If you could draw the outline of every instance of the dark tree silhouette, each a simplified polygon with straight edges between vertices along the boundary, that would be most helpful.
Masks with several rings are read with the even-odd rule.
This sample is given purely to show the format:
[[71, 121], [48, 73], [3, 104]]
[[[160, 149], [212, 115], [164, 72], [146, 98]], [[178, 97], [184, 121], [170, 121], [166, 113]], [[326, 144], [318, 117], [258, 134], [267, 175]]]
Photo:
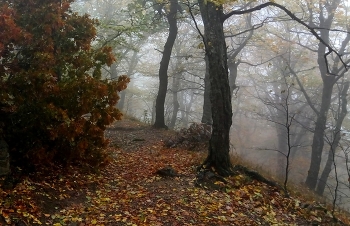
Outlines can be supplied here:
[[229, 139], [229, 132], [232, 122], [232, 112], [231, 97], [228, 76], [227, 56], [225, 38], [223, 28], [223, 8], [211, 2], [203, 0], [199, 0], [200, 9], [204, 25], [204, 36], [203, 38], [205, 47], [206, 57], [208, 58], [209, 68], [210, 94], [211, 107], [213, 123], [212, 126], [212, 135], [209, 144], [209, 153], [207, 158], [203, 164], [204, 168], [214, 168], [219, 175], [228, 176], [232, 173], [232, 166], [229, 155], [230, 146]]
[[170, 11], [166, 15], [169, 25], [169, 31], [168, 38], [165, 44], [162, 59], [160, 63], [159, 74], [159, 85], [158, 94], [156, 100], [156, 114], [154, 126], [156, 128], [168, 128], [165, 124], [164, 109], [165, 100], [168, 86], [168, 69], [171, 55], [173, 46], [175, 42], [178, 31], [177, 20], [178, 0], [170, 0]]

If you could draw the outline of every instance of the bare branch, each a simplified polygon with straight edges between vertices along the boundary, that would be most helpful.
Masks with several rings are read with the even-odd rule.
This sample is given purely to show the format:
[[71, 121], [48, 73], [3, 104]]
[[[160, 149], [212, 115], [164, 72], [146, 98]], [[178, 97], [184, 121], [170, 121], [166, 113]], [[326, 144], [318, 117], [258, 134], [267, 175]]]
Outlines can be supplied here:
[[230, 38], [238, 36], [247, 32], [250, 32], [262, 27], [262, 25], [263, 27], [267, 19], [264, 20], [264, 21], [258, 24], [253, 25], [252, 27], [241, 32], [235, 34], [229, 35], [225, 35], [225, 38]]
[[193, 21], [194, 21], [195, 26], [197, 30], [203, 41], [204, 45], [206, 45], [205, 39], [203, 34], [199, 28], [196, 20], [193, 14], [192, 10], [192, 6], [190, 4], [189, 0], [187, 0], [187, 4], [186, 4], [189, 10], [189, 12]]
[[316, 108], [311, 100], [311, 99], [304, 88], [304, 87], [299, 78], [297, 74], [292, 68], [288, 62], [287, 60], [286, 62], [287, 66], [290, 72], [295, 78], [300, 88], [300, 91], [303, 93], [305, 98], [307, 102], [311, 108], [315, 113], [317, 115], [319, 115], [319, 111]]

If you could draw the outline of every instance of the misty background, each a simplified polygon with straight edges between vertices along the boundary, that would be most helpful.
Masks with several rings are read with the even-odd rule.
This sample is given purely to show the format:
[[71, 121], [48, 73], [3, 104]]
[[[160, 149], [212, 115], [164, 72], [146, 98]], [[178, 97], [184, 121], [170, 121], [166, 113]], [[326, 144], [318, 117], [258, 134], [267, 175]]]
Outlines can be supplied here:
[[[275, 8], [267, 8], [248, 14], [231, 16], [224, 24], [227, 47], [230, 84], [232, 91], [233, 121], [230, 133], [232, 155], [238, 156], [255, 168], [281, 181], [283, 180], [286, 161], [286, 153], [290, 153], [289, 178], [296, 185], [304, 184], [310, 165], [311, 149], [317, 116], [322, 104], [323, 79], [320, 75], [320, 66], [318, 62], [319, 42], [305, 27], [293, 20], [280, 10]], [[73, 3], [73, 10], [81, 14], [86, 13], [99, 20], [98, 34], [95, 42], [96, 46], [108, 45], [113, 47], [117, 60], [112, 66], [104, 69], [104, 76], [112, 80], [126, 74], [131, 80], [126, 90], [121, 93], [118, 106], [126, 115], [134, 117], [145, 123], [152, 125], [155, 119], [155, 102], [159, 85], [158, 72], [164, 46], [168, 33], [168, 25], [166, 19], [157, 14], [156, 1], [137, 1], [115, 0], [86, 0]], [[206, 67], [204, 45], [193, 18], [203, 33], [203, 24], [196, 5], [184, 0], [178, 14], [178, 35], [173, 49], [168, 72], [169, 79], [164, 112], [166, 124], [169, 128], [177, 130], [202, 121], [203, 111]], [[337, 75], [326, 75], [335, 78], [331, 93], [331, 102], [327, 117], [320, 174], [329, 166], [330, 171], [326, 178], [324, 191], [319, 193], [331, 201], [336, 197], [337, 204], [349, 211], [350, 196], [349, 175], [350, 120], [347, 110], [349, 72], [343, 68], [335, 54], [328, 56], [328, 67], [337, 72]], [[334, 1], [339, 3], [330, 29], [321, 28], [317, 30], [321, 35], [324, 29], [329, 31], [329, 44], [341, 53], [344, 61], [349, 62], [350, 23], [349, 19], [350, 3], [345, 1]], [[321, 24], [320, 17], [323, 1], [275, 1], [282, 4], [305, 22], [313, 26]], [[227, 10], [241, 9], [257, 5], [264, 1], [237, 1], [225, 6]]]

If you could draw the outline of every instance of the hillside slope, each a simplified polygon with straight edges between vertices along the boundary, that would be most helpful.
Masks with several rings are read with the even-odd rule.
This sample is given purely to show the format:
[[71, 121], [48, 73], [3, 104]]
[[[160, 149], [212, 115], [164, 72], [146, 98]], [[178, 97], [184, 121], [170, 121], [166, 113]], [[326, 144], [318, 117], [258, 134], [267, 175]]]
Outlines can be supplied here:
[[[283, 192], [276, 188], [254, 179], [244, 174], [240, 174], [226, 179], [228, 183], [216, 182], [214, 187], [196, 186], [196, 167], [202, 162], [206, 155], [206, 151], [190, 151], [179, 148], [166, 148], [163, 144], [166, 139], [175, 136], [174, 131], [156, 130], [151, 127], [129, 119], [125, 119], [112, 125], [106, 132], [106, 136], [112, 140], [109, 150], [112, 154], [109, 164], [99, 172], [92, 173], [91, 170], [71, 167], [67, 169], [58, 167], [37, 173], [25, 178], [12, 189], [8, 190], [0, 190], [0, 224], [7, 225], [67, 225], [74, 226], [97, 225], [230, 225], [350, 225], [344, 214], [336, 215], [341, 221], [334, 221], [329, 211], [317, 203], [304, 200], [299, 197], [285, 198]], [[176, 173], [166, 176], [158, 172], [162, 169], [171, 169]]]

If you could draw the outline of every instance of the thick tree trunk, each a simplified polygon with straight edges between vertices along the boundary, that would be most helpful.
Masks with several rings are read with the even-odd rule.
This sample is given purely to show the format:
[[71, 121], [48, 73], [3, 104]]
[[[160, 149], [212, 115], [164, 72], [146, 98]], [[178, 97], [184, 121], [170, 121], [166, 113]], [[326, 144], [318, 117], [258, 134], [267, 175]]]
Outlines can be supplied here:
[[175, 42], [178, 30], [177, 25], [177, 18], [178, 0], [170, 0], [170, 11], [167, 16], [168, 21], [169, 25], [169, 35], [164, 47], [163, 57], [160, 63], [159, 74], [159, 87], [158, 94], [156, 100], [156, 116], [155, 120], [154, 127], [159, 128], [168, 128], [165, 124], [164, 109], [166, 95], [167, 91], [168, 83], [168, 73], [167, 75], [171, 55], [172, 49]]
[[324, 192], [327, 180], [332, 169], [332, 166], [334, 162], [334, 158], [336, 149], [338, 146], [341, 139], [341, 128], [343, 121], [347, 114], [347, 94], [349, 87], [349, 82], [346, 82], [341, 93], [340, 99], [341, 103], [341, 106], [339, 106], [339, 110], [342, 112], [338, 112], [338, 116], [336, 119], [336, 127], [334, 130], [333, 135], [334, 139], [331, 145], [328, 155], [327, 161], [324, 169], [322, 173], [318, 184], [316, 190], [317, 194], [322, 195]]
[[210, 88], [209, 69], [209, 65], [208, 58], [209, 57], [205, 56], [206, 69], [204, 81], [204, 98], [203, 109], [203, 113], [202, 117], [201, 122], [208, 125], [212, 125], [212, 114], [211, 110], [210, 93]]
[[230, 151], [229, 133], [232, 122], [232, 112], [231, 97], [228, 76], [227, 56], [225, 38], [223, 28], [223, 9], [221, 5], [215, 5], [212, 1], [199, 0], [199, 4], [204, 26], [205, 33], [204, 35], [205, 49], [209, 64], [210, 92], [210, 99], [212, 107], [212, 117], [213, 121], [211, 138], [209, 142], [209, 153], [203, 165], [206, 168], [213, 168], [219, 174], [223, 176], [228, 176], [232, 174], [232, 165], [230, 161], [229, 151]]

